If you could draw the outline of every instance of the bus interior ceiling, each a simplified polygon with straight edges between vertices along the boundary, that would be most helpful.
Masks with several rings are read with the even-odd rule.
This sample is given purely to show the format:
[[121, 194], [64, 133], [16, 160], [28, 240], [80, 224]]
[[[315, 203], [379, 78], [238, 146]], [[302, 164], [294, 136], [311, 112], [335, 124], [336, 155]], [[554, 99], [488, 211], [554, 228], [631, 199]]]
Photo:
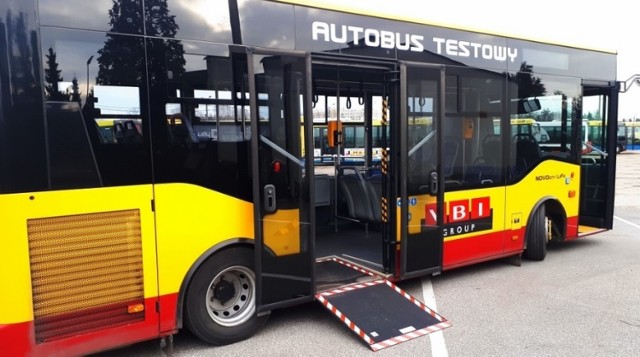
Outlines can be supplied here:
[[[372, 125], [373, 113], [380, 113], [382, 108], [372, 109], [373, 102], [381, 106], [381, 100], [375, 101], [371, 98], [384, 96], [384, 79], [388, 70], [363, 66], [336, 65], [313, 63], [314, 146], [316, 223], [316, 258], [335, 256], [379, 272], [384, 271], [382, 229], [380, 210], [382, 189], [379, 163], [372, 163], [371, 135], [366, 135]], [[319, 286], [333, 286], [324, 280], [343, 281], [353, 271], [329, 268], [327, 264], [317, 264]], [[328, 147], [327, 128], [329, 121], [335, 121], [338, 116], [342, 119], [341, 145]], [[344, 156], [346, 152], [357, 147], [364, 156], [357, 158]], [[326, 162], [316, 156], [318, 155], [332, 158]]]

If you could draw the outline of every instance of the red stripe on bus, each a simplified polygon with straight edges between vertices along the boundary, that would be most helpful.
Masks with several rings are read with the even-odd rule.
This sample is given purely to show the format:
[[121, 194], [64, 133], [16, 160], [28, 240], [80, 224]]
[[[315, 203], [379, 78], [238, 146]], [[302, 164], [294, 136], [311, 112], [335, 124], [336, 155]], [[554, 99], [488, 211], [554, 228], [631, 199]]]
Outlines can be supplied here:
[[568, 217], [567, 220], [567, 227], [566, 238], [567, 240], [574, 239], [578, 237], [579, 217]]
[[9, 356], [22, 356], [29, 355], [32, 347], [32, 344], [35, 339], [35, 332], [34, 325], [32, 321], [25, 322], [5, 325], [0, 325], [0, 345], [2, 349], [2, 354]]
[[156, 312], [156, 298], [145, 299], [146, 321], [81, 334], [46, 343], [36, 344], [35, 339], [35, 330], [33, 321], [4, 325], [0, 325], [0, 346], [2, 346], [2, 355], [13, 356], [75, 356], [107, 350], [159, 337], [161, 336], [158, 330], [158, 316]]
[[445, 241], [443, 251], [443, 269], [448, 269], [450, 268], [473, 263], [480, 260], [503, 254], [505, 239], [506, 235], [504, 231], [501, 231], [467, 238]]
[[175, 294], [170, 294], [161, 296], [159, 300], [160, 308], [160, 331], [163, 332], [173, 331], [177, 329], [177, 323], [178, 299], [178, 293], [173, 293]]
[[[466, 238], [447, 241], [444, 243], [443, 254], [443, 270], [448, 270], [454, 268], [491, 260], [516, 254], [523, 251], [524, 247], [524, 240], [526, 233], [526, 224], [520, 230], [509, 230], [497, 232]], [[565, 239], [570, 240], [578, 237], [578, 217], [568, 217], [566, 229], [567, 231]]]

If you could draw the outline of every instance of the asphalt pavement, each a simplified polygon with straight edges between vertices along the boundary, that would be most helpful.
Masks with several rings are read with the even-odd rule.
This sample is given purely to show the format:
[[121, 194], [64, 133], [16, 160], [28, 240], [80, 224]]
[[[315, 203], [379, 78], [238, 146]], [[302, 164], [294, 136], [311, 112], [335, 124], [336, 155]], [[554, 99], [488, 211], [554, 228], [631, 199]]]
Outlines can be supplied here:
[[547, 257], [543, 262], [523, 262], [522, 267], [513, 267], [497, 261], [446, 273], [432, 280], [440, 313], [451, 319], [454, 326], [444, 332], [449, 356], [640, 356], [640, 152], [629, 152], [618, 155], [614, 230], [550, 247]]

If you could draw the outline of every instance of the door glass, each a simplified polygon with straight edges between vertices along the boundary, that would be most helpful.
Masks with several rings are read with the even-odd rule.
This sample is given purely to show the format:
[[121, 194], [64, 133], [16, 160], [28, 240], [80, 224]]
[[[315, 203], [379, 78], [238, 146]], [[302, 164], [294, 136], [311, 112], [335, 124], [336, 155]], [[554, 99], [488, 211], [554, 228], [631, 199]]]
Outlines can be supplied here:
[[613, 190], [610, 188], [611, 166], [614, 151], [609, 150], [612, 146], [608, 125], [608, 106], [610, 101], [609, 96], [604, 94], [597, 95], [583, 96], [582, 118], [586, 126], [587, 145], [588, 150], [583, 151], [581, 158], [580, 225], [602, 228], [607, 227], [612, 218], [613, 207], [610, 198]]
[[[405, 150], [407, 151], [407, 196], [400, 199], [406, 200], [408, 210], [406, 230], [406, 235], [402, 246], [404, 251], [403, 260], [403, 274], [422, 272], [428, 269], [439, 269], [441, 262], [442, 234], [438, 218], [439, 206], [439, 197], [441, 197], [441, 179], [439, 173], [440, 168], [438, 151], [439, 147], [436, 122], [440, 108], [438, 108], [440, 71], [428, 68], [410, 67], [406, 69], [405, 95], [401, 96], [407, 109], [406, 120], [406, 130], [407, 138]], [[444, 147], [442, 152], [443, 159], [450, 151], [445, 152]]]
[[427, 187], [429, 173], [436, 169], [435, 145], [436, 141], [435, 133], [433, 124], [434, 100], [438, 84], [434, 81], [422, 80], [411, 80], [408, 89], [408, 111], [407, 124], [409, 168], [407, 180], [408, 184], [408, 195], [420, 195], [428, 192], [428, 185]]

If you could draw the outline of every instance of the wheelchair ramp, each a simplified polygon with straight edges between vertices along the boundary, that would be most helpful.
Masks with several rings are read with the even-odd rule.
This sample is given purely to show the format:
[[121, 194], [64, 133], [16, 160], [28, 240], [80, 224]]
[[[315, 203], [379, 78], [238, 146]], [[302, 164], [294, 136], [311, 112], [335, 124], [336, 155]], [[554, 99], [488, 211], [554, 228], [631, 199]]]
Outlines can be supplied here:
[[[384, 279], [377, 279], [348, 285], [318, 293], [316, 297], [326, 308], [334, 314], [370, 346], [374, 352], [451, 326], [448, 321], [394, 284]], [[359, 268], [346, 264], [354, 269], [359, 270]], [[339, 261], [335, 264], [344, 264]]]

